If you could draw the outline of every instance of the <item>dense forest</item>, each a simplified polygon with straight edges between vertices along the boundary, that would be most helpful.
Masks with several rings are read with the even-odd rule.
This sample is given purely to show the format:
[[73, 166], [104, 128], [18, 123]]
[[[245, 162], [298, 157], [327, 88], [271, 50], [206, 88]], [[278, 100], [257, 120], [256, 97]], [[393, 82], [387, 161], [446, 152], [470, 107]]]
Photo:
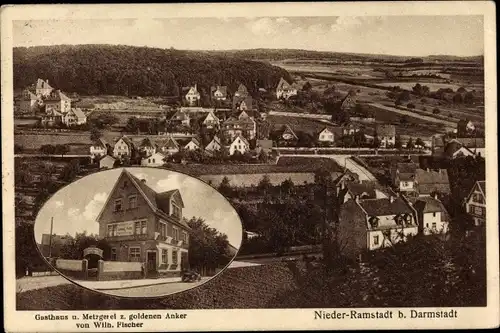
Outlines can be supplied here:
[[292, 59], [297, 60], [324, 60], [347, 61], [385, 62], [399, 62], [414, 63], [414, 60], [425, 62], [437, 61], [442, 62], [458, 62], [456, 63], [466, 62], [483, 63], [483, 56], [476, 56], [464, 57], [444, 55], [434, 55], [421, 58], [416, 58], [409, 56], [401, 56], [377, 54], [342, 53], [338, 52], [318, 51], [295, 49], [248, 49], [246, 50], [207, 51], [208, 54], [231, 56], [237, 58], [248, 59], [271, 60], [275, 61]]
[[230, 91], [235, 91], [240, 83], [245, 84], [250, 92], [254, 93], [259, 88], [267, 88], [275, 87], [281, 77], [291, 82], [291, 76], [286, 70], [261, 62], [201, 52], [141, 47], [104, 45], [81, 45], [77, 46], [62, 45], [58, 46], [18, 47], [13, 50], [14, 66], [14, 89], [21, 89], [33, 84], [37, 78], [47, 79], [53, 87], [69, 93], [75, 92], [84, 95], [108, 94], [113, 95], [166, 96], [177, 96], [183, 87], [196, 84], [201, 92], [208, 92], [211, 85], [227, 85]]

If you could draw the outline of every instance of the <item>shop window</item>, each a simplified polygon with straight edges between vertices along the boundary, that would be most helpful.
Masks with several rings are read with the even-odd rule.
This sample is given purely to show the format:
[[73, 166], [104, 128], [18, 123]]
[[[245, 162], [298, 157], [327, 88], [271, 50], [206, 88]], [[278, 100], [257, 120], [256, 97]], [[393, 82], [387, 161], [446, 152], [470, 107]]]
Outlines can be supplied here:
[[138, 247], [133, 247], [129, 248], [129, 261], [134, 262], [139, 262], [141, 261], [140, 258], [141, 257], [140, 248]]

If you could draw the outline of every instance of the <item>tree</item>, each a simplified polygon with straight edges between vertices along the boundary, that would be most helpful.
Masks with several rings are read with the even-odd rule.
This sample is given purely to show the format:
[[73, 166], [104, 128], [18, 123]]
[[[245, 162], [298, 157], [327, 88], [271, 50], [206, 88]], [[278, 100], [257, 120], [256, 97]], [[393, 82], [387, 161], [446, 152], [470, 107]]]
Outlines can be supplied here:
[[59, 144], [54, 147], [54, 154], [57, 154], [62, 156], [62, 157], [70, 151], [69, 147], [70, 146], [65, 144], [63, 145]]
[[90, 139], [93, 143], [102, 137], [102, 132], [96, 127], [91, 127], [90, 132]]
[[263, 163], [267, 163], [269, 160], [269, 156], [267, 152], [263, 149], [262, 148], [258, 156], [258, 158], [259, 162]]
[[269, 190], [273, 187], [273, 186], [268, 175], [264, 175], [260, 181], [259, 182], [257, 188], [265, 194], [263, 195], [267, 195]]
[[227, 197], [231, 196], [233, 194], [233, 190], [230, 184], [230, 182], [227, 176], [224, 176], [218, 188], [218, 191], [222, 194]]
[[125, 126], [125, 131], [131, 133], [138, 133], [139, 131], [139, 122], [137, 118], [135, 117], [130, 117], [127, 121], [127, 122]]
[[312, 86], [310, 82], [308, 81], [303, 85], [302, 90], [306, 92], [310, 91], [312, 88]]
[[89, 120], [89, 125], [98, 129], [103, 129], [111, 127], [119, 121], [118, 117], [108, 112], [104, 113], [100, 113], [96, 116], [91, 116]]
[[395, 146], [393, 146], [397, 149], [401, 149], [402, 148], [402, 144], [401, 139], [399, 135], [396, 135], [395, 140]]
[[80, 164], [79, 160], [75, 159], [72, 159], [69, 164], [65, 165], [65, 166], [62, 173], [60, 177], [62, 181], [70, 182], [74, 180], [77, 175], [80, 171]]
[[379, 148], [381, 143], [380, 139], [378, 137], [377, 133], [375, 133], [373, 141], [373, 148]]
[[324, 168], [319, 168], [321, 169], [316, 170], [314, 174], [314, 180], [315, 184], [320, 185], [327, 185], [331, 184], [333, 180], [332, 177], [331, 173], [328, 169]]
[[187, 221], [187, 225], [191, 228], [189, 243], [189, 262], [191, 267], [205, 275], [207, 271], [213, 271], [218, 268], [224, 267], [231, 261], [232, 257], [231, 253], [229, 251], [229, 246], [230, 244], [227, 235], [221, 233], [214, 228], [210, 227], [202, 218], [196, 218], [194, 217]]
[[411, 109], [415, 109], [415, 104], [411, 103], [408, 103], [407, 106], [407, 108]]
[[14, 144], [14, 153], [16, 154], [20, 154], [22, 153], [24, 149], [23, 145], [18, 144]]
[[434, 108], [433, 110], [433, 114], [439, 114], [440, 113], [440, 109], [438, 108]]
[[421, 138], [417, 138], [415, 142], [415, 145], [419, 147], [425, 147], [425, 144]]
[[45, 144], [40, 147], [40, 151], [44, 154], [46, 154], [50, 155], [55, 154], [55, 146], [50, 144]]
[[409, 149], [414, 149], [415, 147], [414, 142], [413, 144], [413, 140], [414, 139], [410, 138], [406, 145], [406, 148]]
[[289, 178], [287, 179], [281, 183], [280, 188], [281, 192], [287, 195], [289, 195], [293, 193], [294, 191], [294, 185], [293, 181]]
[[409, 117], [407, 115], [403, 115], [402, 117], [401, 115], [400, 122], [403, 125], [408, 124], [409, 120]]

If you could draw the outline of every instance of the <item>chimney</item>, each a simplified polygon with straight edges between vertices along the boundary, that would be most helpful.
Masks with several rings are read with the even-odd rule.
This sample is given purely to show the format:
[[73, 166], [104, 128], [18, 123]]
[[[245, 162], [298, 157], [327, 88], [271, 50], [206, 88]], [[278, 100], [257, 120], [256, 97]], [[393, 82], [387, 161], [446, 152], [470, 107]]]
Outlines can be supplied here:
[[393, 203], [395, 199], [394, 196], [391, 195], [389, 199], [390, 199], [390, 203]]
[[426, 172], [430, 172], [430, 169], [428, 168], [426, 168]]

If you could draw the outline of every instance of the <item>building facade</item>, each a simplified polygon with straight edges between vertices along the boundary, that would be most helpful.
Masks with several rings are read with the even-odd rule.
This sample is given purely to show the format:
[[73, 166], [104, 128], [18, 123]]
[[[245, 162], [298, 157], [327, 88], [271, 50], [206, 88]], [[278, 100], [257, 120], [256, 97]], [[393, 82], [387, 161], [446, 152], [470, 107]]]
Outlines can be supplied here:
[[138, 262], [144, 263], [147, 276], [179, 276], [182, 270], [189, 268], [188, 255], [190, 229], [182, 218], [182, 211], [184, 204], [180, 192], [176, 189], [164, 192], [157, 193], [146, 184], [144, 180], [139, 179], [124, 169], [118, 178], [103, 207], [96, 220], [99, 225], [99, 237], [104, 239], [109, 243], [111, 250], [111, 261]]
[[476, 226], [484, 225], [486, 220], [486, 185], [485, 181], [477, 181], [474, 185], [471, 191], [468, 196], [465, 200], [465, 207], [466, 211], [472, 218]]

